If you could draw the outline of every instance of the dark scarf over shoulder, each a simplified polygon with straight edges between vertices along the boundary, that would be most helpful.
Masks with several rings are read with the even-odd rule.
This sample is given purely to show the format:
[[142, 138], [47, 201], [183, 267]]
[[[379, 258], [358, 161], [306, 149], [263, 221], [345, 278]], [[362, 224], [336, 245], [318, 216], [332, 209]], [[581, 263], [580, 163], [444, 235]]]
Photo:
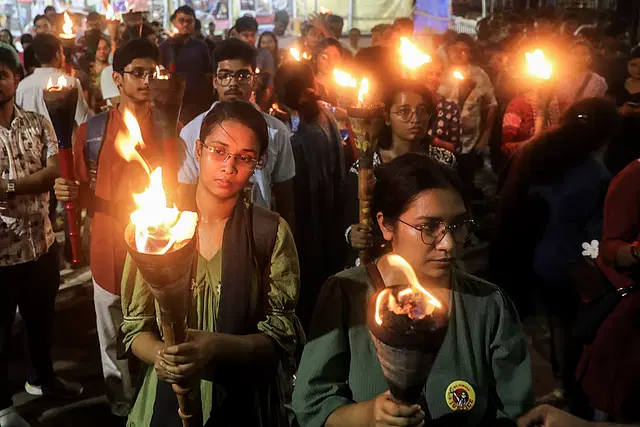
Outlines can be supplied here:
[[[216, 332], [237, 335], [245, 335], [257, 333], [257, 323], [265, 317], [262, 309], [267, 290], [262, 290], [256, 304], [251, 289], [256, 271], [252, 226], [252, 209], [247, 207], [240, 197], [225, 227], [222, 246], [222, 280]], [[205, 379], [214, 381], [214, 392], [212, 409], [207, 426], [224, 427], [236, 426], [275, 427], [288, 425], [284, 414], [277, 370], [278, 366], [253, 368], [230, 362], [216, 364], [207, 369]], [[153, 416], [150, 427], [181, 427], [182, 423], [178, 415], [177, 399], [169, 383], [158, 380]]]

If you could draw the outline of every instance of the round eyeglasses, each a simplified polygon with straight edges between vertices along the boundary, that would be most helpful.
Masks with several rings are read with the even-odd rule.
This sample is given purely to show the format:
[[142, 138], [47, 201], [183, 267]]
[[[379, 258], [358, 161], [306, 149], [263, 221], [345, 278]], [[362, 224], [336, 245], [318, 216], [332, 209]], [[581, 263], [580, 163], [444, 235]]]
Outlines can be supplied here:
[[415, 226], [399, 219], [398, 221], [416, 230], [421, 232], [421, 237], [424, 244], [429, 245], [434, 245], [440, 243], [444, 238], [446, 234], [450, 232], [455, 242], [459, 244], [466, 243], [471, 237], [476, 227], [476, 223], [470, 219], [466, 219], [453, 224], [448, 225], [442, 221], [435, 221], [419, 226]]
[[245, 84], [250, 83], [252, 78], [254, 74], [250, 71], [246, 70], [242, 70], [234, 73], [230, 72], [220, 72], [216, 74], [216, 79], [219, 85], [223, 87], [229, 86], [234, 78], [238, 84]]
[[425, 121], [430, 120], [431, 114], [427, 106], [423, 105], [419, 105], [414, 109], [407, 107], [402, 107], [392, 113], [396, 115], [400, 121], [407, 123], [411, 121], [415, 117], [420, 121]]
[[212, 154], [214, 160], [221, 163], [224, 163], [232, 157], [236, 160], [235, 161], [239, 168], [253, 170], [261, 168], [261, 161], [248, 154], [236, 154], [232, 153], [226, 148], [219, 146], [210, 146], [201, 141], [200, 142], [205, 150]]

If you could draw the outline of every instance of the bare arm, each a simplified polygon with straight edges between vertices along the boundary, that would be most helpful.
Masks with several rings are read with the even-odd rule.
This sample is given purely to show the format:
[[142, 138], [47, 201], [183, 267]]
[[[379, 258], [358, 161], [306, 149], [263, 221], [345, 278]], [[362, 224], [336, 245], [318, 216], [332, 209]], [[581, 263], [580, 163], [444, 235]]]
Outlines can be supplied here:
[[[48, 158], [46, 162], [46, 167], [35, 173], [20, 178], [15, 181], [15, 195], [35, 195], [45, 193], [52, 189], [55, 181], [60, 175], [59, 160], [57, 154]], [[7, 188], [7, 180], [0, 182], [0, 199], [4, 199]]]
[[341, 406], [331, 413], [326, 422], [324, 427], [366, 427], [371, 425], [371, 415], [373, 412], [373, 408], [372, 408], [374, 400], [373, 400], [363, 402], [350, 404]]
[[164, 347], [164, 343], [152, 332], [141, 332], [131, 344], [131, 350], [135, 356], [146, 364], [153, 366], [156, 360], [156, 357], [159, 351]]
[[273, 191], [276, 202], [276, 210], [280, 215], [293, 229], [295, 226], [295, 215], [293, 195], [293, 183], [292, 179], [291, 179], [273, 184]]
[[482, 151], [488, 146], [492, 129], [494, 124], [495, 116], [497, 109], [496, 105], [491, 105], [487, 110], [485, 119], [483, 123], [484, 125], [481, 137], [478, 144], [476, 148], [477, 151]]

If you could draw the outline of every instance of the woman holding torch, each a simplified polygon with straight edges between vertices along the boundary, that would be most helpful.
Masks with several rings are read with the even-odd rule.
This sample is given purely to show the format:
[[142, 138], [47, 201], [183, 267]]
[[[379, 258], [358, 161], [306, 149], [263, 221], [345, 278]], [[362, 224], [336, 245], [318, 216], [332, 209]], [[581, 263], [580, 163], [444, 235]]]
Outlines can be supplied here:
[[[288, 426], [285, 416], [278, 366], [287, 355], [292, 355], [302, 335], [299, 322], [294, 313], [298, 294], [299, 270], [296, 250], [290, 227], [278, 216], [256, 206], [247, 206], [241, 196], [246, 183], [264, 162], [269, 138], [265, 119], [251, 104], [239, 101], [224, 101], [217, 104], [204, 119], [197, 145], [197, 155], [201, 168], [196, 196], [199, 218], [196, 261], [193, 268], [187, 343], [166, 348], [158, 333], [158, 312], [151, 293], [131, 258], [127, 258], [122, 285], [124, 320], [122, 328], [124, 346], [147, 365], [142, 386], [129, 419], [129, 426], [180, 426], [176, 398], [169, 384], [195, 382], [201, 394], [203, 424], [219, 426]], [[263, 236], [265, 230], [272, 230], [272, 235]]]
[[[452, 170], [423, 155], [410, 153], [397, 158], [378, 170], [372, 203], [372, 212], [386, 240], [392, 243], [394, 255], [401, 255], [412, 268], [419, 283], [429, 288], [449, 315], [449, 324], [427, 380], [421, 388], [424, 398], [421, 405], [397, 403], [387, 391], [389, 387], [368, 330], [367, 302], [377, 289], [395, 285], [389, 254], [369, 265], [348, 270], [330, 278], [321, 291], [298, 372], [293, 404], [300, 426], [420, 426], [430, 416], [436, 425], [475, 426], [494, 426], [516, 417], [534, 404], [530, 363], [526, 339], [511, 302], [497, 287], [460, 271], [454, 267], [460, 248], [470, 238], [472, 223], [463, 200], [461, 185]], [[368, 273], [373, 268], [379, 272], [378, 280], [371, 279]]]

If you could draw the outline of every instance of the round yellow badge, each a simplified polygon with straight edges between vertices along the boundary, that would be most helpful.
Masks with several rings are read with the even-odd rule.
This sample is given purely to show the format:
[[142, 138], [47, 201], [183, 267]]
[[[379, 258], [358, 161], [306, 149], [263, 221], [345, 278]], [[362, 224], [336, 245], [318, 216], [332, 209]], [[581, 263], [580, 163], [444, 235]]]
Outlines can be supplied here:
[[475, 406], [476, 398], [474, 389], [465, 381], [458, 380], [451, 383], [447, 388], [445, 397], [447, 404], [452, 411], [470, 411]]

